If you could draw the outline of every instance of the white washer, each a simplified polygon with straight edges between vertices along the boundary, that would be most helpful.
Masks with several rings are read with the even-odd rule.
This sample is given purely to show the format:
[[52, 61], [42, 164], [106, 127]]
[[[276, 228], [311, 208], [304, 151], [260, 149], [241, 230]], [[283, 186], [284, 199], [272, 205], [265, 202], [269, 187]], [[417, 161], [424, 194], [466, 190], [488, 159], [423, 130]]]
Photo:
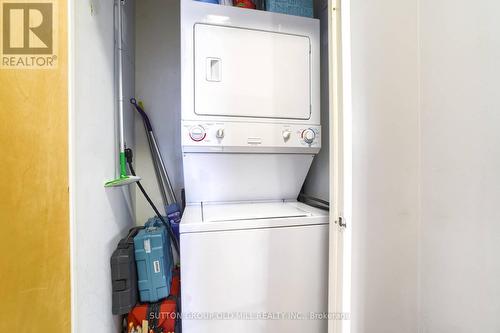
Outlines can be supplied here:
[[328, 213], [299, 202], [247, 202], [243, 203], [209, 204], [195, 204], [187, 206], [180, 228], [182, 249], [181, 258], [183, 329], [187, 333], [218, 333], [223, 332], [254, 333], [274, 333], [278, 332], [297, 333], [318, 333], [327, 331], [327, 321], [316, 316], [327, 312], [328, 260]]

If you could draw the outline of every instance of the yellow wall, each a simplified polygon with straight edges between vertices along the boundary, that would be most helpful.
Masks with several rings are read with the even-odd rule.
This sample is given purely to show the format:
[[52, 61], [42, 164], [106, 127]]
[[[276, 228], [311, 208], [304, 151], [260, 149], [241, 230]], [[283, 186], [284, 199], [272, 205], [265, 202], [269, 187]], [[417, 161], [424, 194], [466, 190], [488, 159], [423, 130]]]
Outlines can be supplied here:
[[70, 331], [70, 279], [68, 168], [68, 143], [67, 50], [66, 0], [58, 2], [58, 69], [27, 70], [0, 69], [0, 246], [0, 332], [46, 332], [57, 333]]

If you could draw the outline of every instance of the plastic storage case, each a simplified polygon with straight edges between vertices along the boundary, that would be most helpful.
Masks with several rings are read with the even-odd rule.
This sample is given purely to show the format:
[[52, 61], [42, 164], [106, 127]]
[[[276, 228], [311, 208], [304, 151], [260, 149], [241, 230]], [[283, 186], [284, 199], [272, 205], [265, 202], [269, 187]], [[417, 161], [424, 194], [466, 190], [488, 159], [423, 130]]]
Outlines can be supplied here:
[[135, 252], [135, 258], [137, 266], [138, 280], [138, 287], [141, 302], [155, 302], [169, 296], [172, 277], [173, 259], [170, 241], [166, 228], [159, 219], [155, 218], [149, 220], [146, 224], [144, 229], [139, 232], [134, 238]]
[[123, 315], [131, 311], [138, 302], [137, 275], [136, 264], [134, 250], [134, 238], [142, 227], [132, 228], [126, 238], [121, 239], [116, 249], [113, 253], [110, 260], [112, 281], [112, 313], [115, 315]]
[[299, 16], [309, 17], [313, 17], [314, 13], [313, 4], [313, 0], [266, 0], [265, 2], [266, 10], [272, 12], [280, 13]]
[[161, 301], [158, 308], [154, 309], [153, 304], [149, 303], [138, 304], [127, 316], [128, 326], [132, 325], [133, 327], [140, 326], [143, 320], [148, 320], [150, 329], [154, 321], [156, 321], [155, 326], [163, 330], [163, 332], [180, 332], [180, 318], [177, 314], [181, 312], [179, 307], [180, 303], [180, 273], [178, 269], [175, 269], [173, 273], [171, 291], [171, 293], [167, 299]]

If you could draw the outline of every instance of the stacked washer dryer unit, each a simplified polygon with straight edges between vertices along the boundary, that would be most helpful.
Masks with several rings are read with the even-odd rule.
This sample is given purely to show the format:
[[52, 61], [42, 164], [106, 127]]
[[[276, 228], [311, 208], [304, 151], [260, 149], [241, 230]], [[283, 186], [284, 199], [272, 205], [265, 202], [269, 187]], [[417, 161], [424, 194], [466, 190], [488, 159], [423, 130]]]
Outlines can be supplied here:
[[182, 118], [182, 137], [183, 163], [187, 204], [180, 227], [183, 328], [184, 333], [227, 333], [326, 332], [327, 323], [310, 315], [327, 312], [328, 242], [328, 213], [296, 201], [298, 195], [314, 157], [321, 148], [321, 134], [319, 100], [319, 20], [182, 0], [181, 6]]

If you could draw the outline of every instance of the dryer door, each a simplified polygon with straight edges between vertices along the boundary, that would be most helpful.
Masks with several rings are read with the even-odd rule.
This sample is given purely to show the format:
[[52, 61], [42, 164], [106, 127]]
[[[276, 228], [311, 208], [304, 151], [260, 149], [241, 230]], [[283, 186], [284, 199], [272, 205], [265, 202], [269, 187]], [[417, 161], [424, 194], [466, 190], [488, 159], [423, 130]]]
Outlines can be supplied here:
[[311, 110], [311, 52], [309, 37], [288, 34], [231, 27], [202, 24], [196, 24], [194, 28], [195, 44], [194, 60], [195, 70], [195, 113], [199, 115], [264, 118], [297, 119], [305, 120], [310, 118]]

